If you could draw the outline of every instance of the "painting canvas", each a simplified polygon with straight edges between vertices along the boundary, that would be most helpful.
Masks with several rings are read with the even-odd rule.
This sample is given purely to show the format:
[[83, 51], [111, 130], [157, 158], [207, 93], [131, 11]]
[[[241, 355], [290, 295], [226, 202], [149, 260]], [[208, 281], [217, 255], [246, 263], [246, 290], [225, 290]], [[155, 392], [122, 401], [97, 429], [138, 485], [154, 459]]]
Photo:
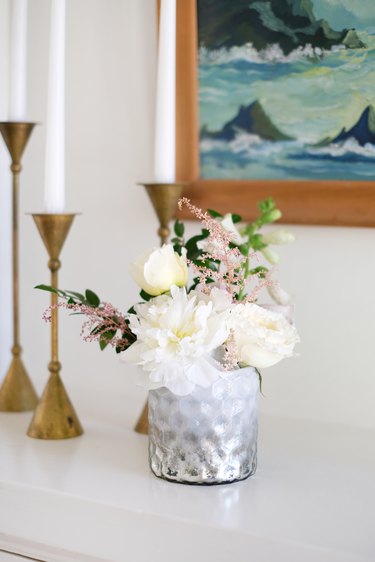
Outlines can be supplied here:
[[200, 175], [201, 179], [281, 179], [375, 181], [375, 19], [374, 0], [197, 0], [198, 29], [198, 79], [200, 140], [199, 145]]

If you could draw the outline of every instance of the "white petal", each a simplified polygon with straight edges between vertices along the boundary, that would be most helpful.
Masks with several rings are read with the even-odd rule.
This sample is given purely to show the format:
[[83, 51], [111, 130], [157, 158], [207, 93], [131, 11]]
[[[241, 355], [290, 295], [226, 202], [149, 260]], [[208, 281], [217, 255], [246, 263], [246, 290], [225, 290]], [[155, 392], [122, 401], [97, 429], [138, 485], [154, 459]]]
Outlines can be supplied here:
[[248, 344], [243, 346], [240, 351], [240, 362], [253, 367], [258, 368], [266, 368], [271, 366], [275, 364], [280, 361], [283, 357], [277, 354], [271, 352], [255, 344]]

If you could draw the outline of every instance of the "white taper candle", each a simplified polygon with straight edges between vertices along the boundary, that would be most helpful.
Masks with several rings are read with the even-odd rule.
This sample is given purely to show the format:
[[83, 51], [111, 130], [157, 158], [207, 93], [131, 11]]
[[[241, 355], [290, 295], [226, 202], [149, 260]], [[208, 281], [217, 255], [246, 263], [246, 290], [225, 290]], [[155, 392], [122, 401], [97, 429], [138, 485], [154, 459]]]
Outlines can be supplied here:
[[48, 94], [46, 128], [46, 151], [45, 174], [45, 211], [49, 213], [63, 213], [65, 208], [65, 0], [52, 0], [51, 8], [50, 42], [49, 61]]
[[176, 0], [161, 0], [159, 28], [157, 75], [156, 106], [154, 175], [155, 181], [161, 183], [175, 183], [176, 169]]
[[27, 0], [13, 0], [11, 4], [11, 23], [10, 46], [10, 63], [9, 102], [9, 106], [8, 121], [25, 121], [26, 115], [26, 80], [27, 76], [26, 72], [27, 36]]

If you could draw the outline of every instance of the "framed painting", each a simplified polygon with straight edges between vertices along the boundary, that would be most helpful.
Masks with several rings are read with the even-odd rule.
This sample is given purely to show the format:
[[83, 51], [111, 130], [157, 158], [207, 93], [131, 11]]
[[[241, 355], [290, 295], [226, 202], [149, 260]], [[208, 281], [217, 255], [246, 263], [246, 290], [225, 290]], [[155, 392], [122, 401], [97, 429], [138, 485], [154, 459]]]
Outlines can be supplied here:
[[199, 0], [177, 0], [177, 179], [190, 182], [186, 195], [203, 208], [212, 207], [221, 212], [239, 212], [247, 219], [254, 215], [256, 201], [271, 195], [284, 213], [283, 222], [302, 224], [375, 226], [375, 12], [372, 8], [373, 0], [363, 0], [359, 3], [348, 0]]

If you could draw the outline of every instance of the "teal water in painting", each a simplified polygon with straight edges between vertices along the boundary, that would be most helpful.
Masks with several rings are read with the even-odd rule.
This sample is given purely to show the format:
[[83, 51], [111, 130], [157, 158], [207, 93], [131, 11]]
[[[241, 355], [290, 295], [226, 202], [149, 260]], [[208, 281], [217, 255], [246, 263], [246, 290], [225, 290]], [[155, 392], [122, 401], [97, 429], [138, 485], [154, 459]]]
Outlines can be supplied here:
[[[356, 32], [367, 48], [351, 49], [338, 45], [326, 50], [310, 46], [300, 47], [285, 55], [276, 44], [259, 51], [249, 45], [208, 50], [201, 46], [199, 53], [199, 92], [200, 126], [210, 133], [202, 136], [200, 144], [201, 177], [206, 178], [322, 179], [375, 180], [375, 143], [364, 140], [357, 136], [337, 139], [344, 128], [347, 132], [358, 123], [366, 108], [375, 108], [375, 26]], [[251, 106], [254, 102], [258, 103], [274, 127], [290, 140], [267, 140], [261, 135], [238, 128], [231, 139], [220, 133], [225, 125], [235, 118], [241, 106]], [[371, 109], [372, 119], [375, 112]]]

